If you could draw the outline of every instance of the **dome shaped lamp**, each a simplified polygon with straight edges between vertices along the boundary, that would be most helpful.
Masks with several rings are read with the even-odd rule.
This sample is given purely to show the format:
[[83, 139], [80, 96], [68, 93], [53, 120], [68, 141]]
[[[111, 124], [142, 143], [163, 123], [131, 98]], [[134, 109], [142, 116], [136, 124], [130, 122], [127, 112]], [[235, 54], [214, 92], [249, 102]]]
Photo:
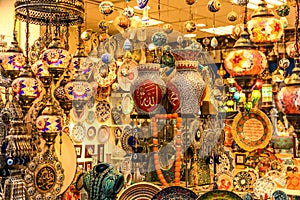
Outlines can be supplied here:
[[48, 100], [46, 107], [42, 110], [41, 114], [36, 120], [36, 126], [38, 130], [41, 134], [42, 136], [45, 140], [48, 147], [49, 148], [55, 141], [56, 136], [59, 134], [62, 129], [63, 125], [63, 118], [60, 116], [58, 111], [50, 100], [49, 102]]
[[266, 46], [273, 46], [274, 43], [278, 41], [282, 37], [284, 30], [283, 26], [279, 19], [276, 19], [272, 10], [267, 7], [267, 3], [265, 0], [261, 0], [257, 8], [252, 15], [252, 19], [247, 23], [251, 41], [257, 44], [260, 44]]
[[71, 58], [71, 54], [61, 46], [61, 43], [59, 38], [58, 37], [58, 30], [55, 30], [55, 35], [47, 50], [41, 55], [41, 59], [43, 63], [48, 69], [49, 73], [52, 75], [54, 83], [56, 84], [64, 72], [66, 68], [70, 65]]
[[11, 42], [11, 46], [9, 47], [7, 51], [2, 54], [0, 54], [0, 58], [1, 74], [5, 77], [7, 77], [11, 79], [12, 80], [16, 78], [17, 78], [20, 73], [21, 69], [23, 69], [26, 62], [26, 59], [23, 53], [23, 51], [20, 47], [18, 43], [16, 38], [17, 33], [15, 32], [14, 31], [13, 37], [13, 41]]

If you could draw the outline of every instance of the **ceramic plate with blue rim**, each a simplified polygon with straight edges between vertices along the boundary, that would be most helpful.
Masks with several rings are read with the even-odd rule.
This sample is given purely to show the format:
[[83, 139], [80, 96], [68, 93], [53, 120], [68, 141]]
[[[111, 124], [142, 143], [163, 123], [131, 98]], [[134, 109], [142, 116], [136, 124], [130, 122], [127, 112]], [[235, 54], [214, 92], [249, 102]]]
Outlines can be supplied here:
[[288, 196], [287, 195], [284, 191], [280, 190], [277, 190], [273, 192], [272, 196], [273, 196], [275, 200], [288, 200]]
[[193, 191], [183, 187], [179, 186], [170, 186], [172, 187], [168, 187], [155, 194], [152, 199], [153, 200], [166, 200], [177, 199], [192, 200], [196, 200], [197, 198], [197, 196]]
[[242, 200], [242, 198], [236, 194], [232, 192], [224, 190], [212, 190], [214, 191], [210, 191], [200, 196], [197, 200]]
[[148, 3], [149, 0], [137, 0], [138, 6], [141, 10], [142, 9], [146, 7]]

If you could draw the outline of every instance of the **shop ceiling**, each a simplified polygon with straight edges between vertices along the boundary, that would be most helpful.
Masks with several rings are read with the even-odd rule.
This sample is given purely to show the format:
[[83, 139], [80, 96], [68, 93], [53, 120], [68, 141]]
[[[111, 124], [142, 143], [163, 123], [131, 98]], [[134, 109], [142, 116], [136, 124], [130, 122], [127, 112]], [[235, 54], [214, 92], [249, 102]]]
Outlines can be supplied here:
[[[199, 30], [203, 28], [208, 28], [232, 25], [240, 24], [243, 17], [244, 8], [236, 4], [232, 4], [230, 0], [219, 0], [221, 3], [221, 9], [215, 13], [208, 11], [207, 6], [209, 0], [199, 0], [192, 6], [187, 5], [185, 0], [149, 0], [148, 6], [150, 7], [149, 14], [149, 18], [161, 21], [164, 23], [168, 23], [173, 25], [173, 29], [182, 33], [186, 33], [184, 26], [185, 22], [192, 19], [196, 23], [207, 25], [204, 27], [197, 27], [197, 31], [193, 32], [197, 34], [197, 38], [201, 38], [213, 36], [214, 34], [207, 33]], [[85, 0], [85, 28], [95, 31], [99, 31], [98, 24], [99, 22], [104, 19], [104, 15], [101, 14], [99, 10], [99, 4], [103, 1], [97, 0]], [[114, 12], [110, 15], [105, 18], [112, 22], [123, 12], [123, 10], [127, 5], [125, 0], [111, 0], [114, 5]], [[287, 17], [289, 24], [289, 29], [294, 28], [295, 18], [295, 8], [291, 7], [290, 15]], [[233, 10], [238, 14], [238, 19], [234, 22], [230, 22], [227, 18], [227, 14]], [[112, 23], [110, 25], [109, 32], [111, 35], [119, 33], [118, 28]], [[133, 8], [137, 5], [137, 0], [132, 0], [127, 4]], [[142, 17], [144, 12], [141, 10], [135, 9], [135, 15]], [[250, 15], [253, 11], [253, 9], [249, 9], [248, 12]], [[158, 2], [160, 2], [160, 11], [158, 8]], [[276, 13], [274, 8], [275, 17], [279, 18]]]

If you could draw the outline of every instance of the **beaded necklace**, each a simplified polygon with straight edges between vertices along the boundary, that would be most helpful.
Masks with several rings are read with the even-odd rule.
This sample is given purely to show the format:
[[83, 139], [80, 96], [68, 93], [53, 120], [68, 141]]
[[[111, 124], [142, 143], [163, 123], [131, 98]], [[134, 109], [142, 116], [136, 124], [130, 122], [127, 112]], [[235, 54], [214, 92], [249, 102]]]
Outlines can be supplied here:
[[172, 119], [176, 121], [176, 124], [174, 129], [175, 133], [175, 147], [176, 151], [175, 164], [175, 174], [174, 185], [179, 187], [180, 183], [180, 171], [181, 165], [180, 161], [181, 157], [181, 148], [182, 150], [181, 143], [181, 132], [182, 118], [178, 117], [178, 116], [177, 112], [173, 114], [156, 114], [152, 119], [152, 129], [153, 143], [154, 159], [154, 163], [157, 175], [159, 179], [163, 186], [161, 187], [169, 187], [169, 183], [166, 180], [162, 172], [159, 159], [158, 148], [158, 143], [159, 145], [158, 138], [158, 132], [157, 123], [156, 123], [158, 119]]

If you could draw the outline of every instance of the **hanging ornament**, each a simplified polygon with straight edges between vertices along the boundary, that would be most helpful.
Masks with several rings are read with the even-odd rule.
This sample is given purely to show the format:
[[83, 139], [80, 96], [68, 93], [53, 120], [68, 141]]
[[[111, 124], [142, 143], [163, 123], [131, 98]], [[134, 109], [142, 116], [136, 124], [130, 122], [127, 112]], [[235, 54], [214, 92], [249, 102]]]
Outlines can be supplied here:
[[261, 92], [258, 90], [253, 90], [252, 93], [251, 98], [252, 96], [253, 101], [253, 105], [257, 105], [255, 104], [257, 103], [261, 96]]
[[277, 12], [278, 16], [283, 17], [285, 17], [289, 15], [290, 11], [290, 9], [289, 5], [285, 4], [283, 4], [279, 6], [278, 7], [276, 10], [276, 14]]
[[[295, 42], [291, 43], [291, 44], [287, 46], [286, 51], [289, 57], [294, 58], [296, 58], [298, 53], [296, 50], [297, 49], [296, 46]], [[300, 48], [300, 44], [298, 42], [298, 48]]]
[[124, 29], [125, 29], [129, 28], [131, 24], [131, 20], [127, 17], [123, 15], [122, 15], [118, 17], [118, 26], [119, 26]]
[[210, 43], [210, 39], [206, 37], [207, 38], [204, 38], [202, 42], [205, 47], [206, 50], [208, 50], [208, 46]]
[[113, 13], [114, 9], [114, 6], [112, 2], [108, 1], [104, 1], [99, 4], [99, 9], [102, 14], [107, 16]]
[[103, 33], [99, 35], [99, 40], [100, 42], [104, 42], [106, 40], [110, 37], [107, 33]]
[[100, 30], [105, 31], [109, 29], [109, 22], [107, 20], [104, 20], [100, 21], [98, 25], [99, 29], [102, 29]]
[[137, 0], [138, 7], [141, 9], [144, 9], [147, 5], [149, 0]]
[[286, 17], [280, 17], [280, 21], [283, 27], [283, 28], [287, 28], [289, 24], [288, 25], [288, 21]]
[[124, 16], [129, 18], [133, 17], [135, 13], [134, 14], [134, 9], [132, 7], [128, 6], [125, 8], [124, 7], [123, 14]]
[[191, 21], [187, 21], [185, 24], [186, 31], [190, 33], [195, 31], [197, 27], [196, 26], [195, 22]]
[[195, 0], [186, 0], [186, 2], [188, 5], [192, 5], [197, 1]]
[[211, 12], [218, 12], [219, 11], [221, 7], [221, 3], [217, 0], [210, 0], [208, 3], [208, 10]]
[[173, 26], [170, 24], [164, 24], [163, 29], [166, 34], [169, 34], [173, 32]]
[[213, 37], [210, 43], [211, 47], [213, 47], [214, 48], [218, 46], [218, 40], [215, 38], [217, 37]]
[[227, 18], [229, 21], [233, 22], [237, 20], [237, 13], [236, 12], [232, 10], [232, 11], [228, 13]]
[[81, 36], [80, 36], [83, 41], [87, 41], [90, 40], [90, 39], [92, 35], [92, 30], [90, 29], [85, 30], [84, 32], [82, 32]]
[[167, 40], [167, 35], [165, 33], [161, 32], [157, 32], [155, 33], [154, 33], [151, 39], [152, 43], [156, 46], [162, 46], [166, 44]]

